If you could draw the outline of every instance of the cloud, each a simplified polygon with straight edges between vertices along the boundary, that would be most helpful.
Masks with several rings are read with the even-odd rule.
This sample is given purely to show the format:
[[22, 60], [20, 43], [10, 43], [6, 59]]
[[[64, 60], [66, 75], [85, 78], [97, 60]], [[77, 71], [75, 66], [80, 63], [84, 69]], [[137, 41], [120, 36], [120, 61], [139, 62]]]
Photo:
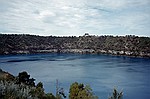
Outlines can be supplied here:
[[5, 32], [3, 33], [12, 32], [16, 32], [20, 33], [24, 32], [31, 33], [36, 33], [40, 35], [82, 35], [86, 32], [89, 32], [98, 35], [101, 33], [105, 34], [107, 33], [115, 35], [123, 35], [123, 33], [134, 33], [138, 35], [142, 34], [143, 35], [148, 35], [150, 36], [149, 32], [150, 32], [149, 28], [150, 26], [150, 18], [149, 20], [150, 15], [149, 13], [150, 9], [149, 4], [150, 6], [150, 1], [148, 0], [60, 0], [7, 0], [1, 0], [0, 3], [0, 32]]
[[148, 0], [100, 0], [99, 5], [100, 6], [104, 8], [109, 9], [115, 10], [118, 9], [118, 10], [131, 7], [136, 7], [140, 6], [149, 5], [150, 3], [150, 1]]
[[149, 31], [150, 32], [148, 28], [149, 27], [150, 27], [149, 21], [150, 23], [149, 14], [134, 13], [129, 14], [131, 15], [121, 16], [119, 17], [118, 22], [118, 23], [121, 22], [120, 25], [126, 29], [127, 31], [132, 32], [133, 31], [138, 33], [141, 32], [141, 33], [144, 32], [143, 30]]
[[51, 17], [55, 17], [57, 15], [55, 13], [48, 11], [50, 10], [46, 10], [41, 12], [40, 12], [38, 17], [36, 18], [40, 18]]

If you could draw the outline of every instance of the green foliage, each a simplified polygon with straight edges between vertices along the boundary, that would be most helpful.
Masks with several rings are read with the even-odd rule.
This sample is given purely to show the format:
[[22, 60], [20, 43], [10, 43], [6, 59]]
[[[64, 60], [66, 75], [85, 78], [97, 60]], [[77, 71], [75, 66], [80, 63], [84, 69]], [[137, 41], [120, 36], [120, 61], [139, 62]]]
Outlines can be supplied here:
[[35, 79], [33, 78], [30, 79], [30, 75], [27, 75], [29, 74], [25, 71], [24, 71], [20, 73], [19, 74], [17, 78], [17, 82], [18, 84], [23, 83], [27, 85], [34, 86], [35, 86], [35, 82], [34, 84]]
[[36, 87], [36, 88], [31, 90], [30, 93], [30, 94], [32, 97], [36, 97], [40, 99], [42, 99], [44, 97], [45, 93], [44, 94], [44, 89], [40, 87]]
[[62, 99], [61, 95], [59, 94], [57, 94], [56, 97], [56, 99]]
[[15, 77], [9, 73], [4, 71], [1, 69], [0, 70], [0, 80], [10, 81], [14, 81], [15, 79]]
[[[122, 36], [95, 36], [87, 35], [76, 37], [65, 37], [47, 36], [47, 37], [31, 35], [12, 35], [0, 34], [0, 54], [23, 54], [38, 53], [57, 52], [72, 52], [72, 51], [67, 49], [77, 49], [81, 51], [73, 51], [76, 52], [84, 53], [83, 49], [91, 49], [88, 51], [85, 52], [87, 53], [103, 53], [112, 54], [119, 55], [117, 54], [124, 55], [141, 56], [150, 57], [149, 52], [150, 54], [150, 37], [140, 37], [132, 35]], [[115, 51], [114, 53], [110, 52], [108, 50]], [[120, 53], [118, 52], [119, 50], [120, 52]], [[122, 52], [123, 50], [123, 54]]]
[[[57, 98], [51, 93], [47, 93], [47, 95], [44, 91], [43, 85], [42, 82], [39, 82], [36, 86], [32, 86], [31, 82], [33, 81], [29, 81], [33, 79], [28, 78], [31, 76], [29, 75], [28, 74], [28, 73], [24, 71], [24, 72], [19, 73], [17, 79], [16, 78], [17, 82], [17, 84], [15, 80], [8, 80], [9, 77], [6, 77], [4, 80], [4, 77], [10, 75], [8, 76], [13, 76], [8, 73], [1, 70], [0, 71], [0, 75], [1, 73], [0, 78], [0, 99], [60, 99], [62, 98]], [[2, 81], [1, 79], [2, 77]]]
[[38, 87], [43, 88], [43, 83], [41, 82], [39, 82], [36, 86], [37, 89]]
[[55, 97], [52, 93], [45, 93], [44, 90], [42, 82], [39, 82], [36, 86], [35, 88], [30, 91], [30, 96], [31, 94], [32, 98], [36, 98], [35, 97], [38, 99], [62, 99], [60, 98]]
[[123, 92], [118, 92], [116, 88], [115, 90], [114, 88], [112, 96], [111, 96], [107, 99], [123, 99]]
[[47, 95], [46, 93], [44, 99], [59, 99], [57, 98], [51, 93], [47, 93]]
[[[16, 80], [10, 80], [6, 79], [0, 80], [0, 99], [62, 99], [61, 95], [62, 96], [65, 96], [63, 90], [58, 90], [58, 95], [57, 93], [55, 97], [52, 93], [45, 93], [44, 91], [43, 84], [44, 83], [40, 82], [35, 86], [31, 86], [27, 83], [29, 79], [30, 75], [29, 76], [27, 72], [20, 72], [18, 76], [21, 83], [19, 84], [14, 81]], [[98, 97], [94, 95], [90, 86], [88, 85], [83, 85], [85, 84], [75, 82], [70, 85], [69, 95], [69, 99], [98, 99]], [[123, 92], [119, 92], [115, 89], [114, 88], [112, 95], [107, 99], [122, 99], [123, 97]], [[8, 75], [8, 74], [12, 76], [12, 75], [8, 73], [3, 71], [0, 68], [0, 78], [3, 78], [3, 75]]]
[[32, 88], [30, 88], [30, 87], [23, 84], [20, 85], [16, 84], [12, 81], [8, 81], [2, 80], [4, 81], [0, 81], [0, 86], [1, 90], [0, 91], [0, 95], [1, 99], [26, 99], [30, 97], [29, 91], [30, 92]]
[[84, 84], [80, 84], [76, 82], [74, 83], [70, 86], [70, 93], [69, 91], [70, 95], [69, 93], [69, 99], [97, 99], [98, 97], [93, 95], [92, 90], [89, 85], [88, 87], [87, 85], [85, 86]]
[[25, 71], [24, 71], [20, 73], [19, 72], [18, 78], [19, 76], [19, 82], [21, 82], [26, 83], [29, 79], [30, 75], [27, 75], [29, 74]]

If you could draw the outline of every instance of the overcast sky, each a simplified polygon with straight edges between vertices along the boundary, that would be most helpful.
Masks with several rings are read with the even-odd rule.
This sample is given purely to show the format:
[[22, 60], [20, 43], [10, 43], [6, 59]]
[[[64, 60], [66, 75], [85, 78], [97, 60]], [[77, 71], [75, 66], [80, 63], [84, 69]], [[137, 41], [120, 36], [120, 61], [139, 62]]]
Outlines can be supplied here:
[[50, 35], [61, 36], [70, 36], [74, 35], [77, 36], [82, 35], [86, 33], [97, 35], [128, 35], [149, 36], [150, 38], [150, 0], [0, 0], [0, 33], [15, 33], [20, 34], [18, 33], [23, 33], [48, 36]]

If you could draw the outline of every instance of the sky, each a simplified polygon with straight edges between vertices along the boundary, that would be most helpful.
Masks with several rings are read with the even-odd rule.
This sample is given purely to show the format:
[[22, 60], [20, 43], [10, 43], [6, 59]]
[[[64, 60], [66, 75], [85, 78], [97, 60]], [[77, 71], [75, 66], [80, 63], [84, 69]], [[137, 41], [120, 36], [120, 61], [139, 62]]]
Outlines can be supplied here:
[[28, 34], [46, 36], [51, 36], [49, 35], [58, 36], [81, 36], [87, 33], [94, 35], [129, 35], [146, 36], [150, 37], [150, 0], [0, 0], [0, 33], [11, 34]]

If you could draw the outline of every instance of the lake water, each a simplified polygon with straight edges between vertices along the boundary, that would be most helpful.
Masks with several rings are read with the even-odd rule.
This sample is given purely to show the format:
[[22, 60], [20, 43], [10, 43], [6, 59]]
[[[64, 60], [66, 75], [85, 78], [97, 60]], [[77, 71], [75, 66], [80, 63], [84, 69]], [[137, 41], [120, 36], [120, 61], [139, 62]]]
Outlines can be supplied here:
[[18, 55], [0, 56], [0, 68], [13, 74], [17, 76], [19, 72], [26, 71], [31, 75], [31, 77], [35, 78], [37, 84], [39, 81], [43, 82], [44, 86], [46, 92], [51, 92], [55, 95], [56, 85], [56, 79], [58, 79], [59, 87], [63, 87], [65, 91], [66, 94], [68, 94], [70, 85], [71, 83], [76, 82], [87, 84], [89, 84], [93, 90], [94, 94], [98, 96], [99, 98], [100, 99], [108, 99], [108, 97], [112, 92], [113, 88], [117, 88], [119, 91], [123, 90], [124, 99], [150, 99], [150, 58], [137, 58], [121, 56], [101, 55], [90, 55], [84, 54], [86, 55], [76, 54], [37, 54], [35, 55]]

